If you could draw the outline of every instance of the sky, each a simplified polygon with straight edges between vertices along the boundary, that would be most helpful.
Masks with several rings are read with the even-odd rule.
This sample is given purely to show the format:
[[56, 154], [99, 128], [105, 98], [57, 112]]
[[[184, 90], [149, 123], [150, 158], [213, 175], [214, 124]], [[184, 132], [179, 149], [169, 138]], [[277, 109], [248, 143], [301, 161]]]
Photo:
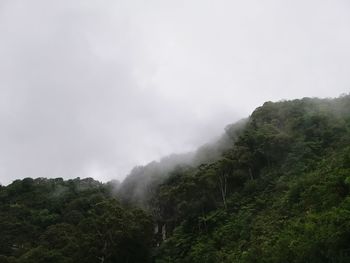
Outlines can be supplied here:
[[135, 165], [142, 165], [172, 153], [188, 152], [221, 134], [225, 126], [247, 116], [263, 102], [306, 97], [335, 97], [350, 91], [350, 2], [346, 0], [249, 0], [245, 1], [225, 0], [146, 0], [58, 0], [0, 0], [0, 184], [7, 184], [16, 179], [27, 177], [91, 177], [103, 181], [114, 179], [122, 180]]

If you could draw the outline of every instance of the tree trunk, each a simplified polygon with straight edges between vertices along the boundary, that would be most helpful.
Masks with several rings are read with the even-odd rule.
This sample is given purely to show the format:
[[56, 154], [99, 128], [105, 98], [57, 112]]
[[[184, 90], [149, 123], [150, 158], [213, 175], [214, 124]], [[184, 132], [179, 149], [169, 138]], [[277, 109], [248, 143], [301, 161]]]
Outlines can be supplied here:
[[220, 186], [221, 193], [223, 204], [226, 211], [227, 209], [226, 197], [227, 193], [227, 177], [225, 173], [221, 174], [219, 178]]

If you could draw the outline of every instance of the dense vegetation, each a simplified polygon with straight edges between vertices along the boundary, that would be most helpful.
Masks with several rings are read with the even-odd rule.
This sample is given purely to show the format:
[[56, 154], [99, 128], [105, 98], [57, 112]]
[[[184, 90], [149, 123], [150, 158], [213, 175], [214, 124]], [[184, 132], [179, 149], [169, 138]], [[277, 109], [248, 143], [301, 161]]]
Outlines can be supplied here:
[[[221, 154], [199, 165], [180, 165], [168, 172], [165, 181], [155, 180], [157, 187], [150, 186], [152, 194], [147, 207], [152, 211], [154, 219], [165, 232], [166, 240], [157, 250], [156, 262], [333, 262], [350, 262], [350, 96], [344, 96], [337, 99], [306, 99], [274, 103], [268, 102], [254, 111], [248, 120], [241, 125], [227, 126], [225, 142], [231, 146], [222, 149]], [[132, 181], [136, 190], [138, 185], [148, 183], [140, 176], [133, 175], [121, 185], [128, 183], [128, 190]]]
[[148, 262], [150, 249], [152, 240], [153, 226], [151, 218], [144, 212], [138, 209], [127, 209], [122, 207], [111, 195], [110, 185], [103, 185], [91, 179], [78, 179], [66, 181], [59, 179], [27, 179], [14, 181], [10, 186], [0, 188], [0, 262], [33, 263], [75, 263], [80, 262], [84, 263], [103, 262]]
[[[92, 180], [26, 179], [0, 189], [0, 262], [146, 262], [150, 260], [159, 263], [172, 262], [177, 263], [245, 262], [350, 262], [350, 96], [343, 96], [336, 99], [310, 99], [276, 102], [268, 102], [256, 109], [248, 119], [226, 128], [225, 133], [217, 142], [204, 146], [193, 154], [175, 156], [134, 169], [114, 196], [111, 184], [101, 184]], [[153, 225], [158, 230], [153, 234]]]

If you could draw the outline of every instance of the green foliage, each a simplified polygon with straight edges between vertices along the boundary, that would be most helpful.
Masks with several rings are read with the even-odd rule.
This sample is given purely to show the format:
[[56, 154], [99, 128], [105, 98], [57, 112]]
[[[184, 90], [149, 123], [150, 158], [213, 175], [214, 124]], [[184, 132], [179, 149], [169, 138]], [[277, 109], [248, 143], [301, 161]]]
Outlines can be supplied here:
[[152, 243], [153, 226], [151, 217], [139, 209], [127, 209], [122, 207], [111, 195], [103, 185], [91, 179], [78, 179], [66, 181], [58, 179], [34, 179], [27, 178], [23, 180], [18, 180], [6, 187], [0, 188], [0, 256], [0, 262], [30, 263], [34, 262], [57, 263], [94, 262], [147, 262], [151, 259], [150, 250]]
[[269, 102], [254, 111], [245, 127], [230, 147], [225, 150], [217, 160], [186, 171], [178, 170], [159, 186], [154, 199], [158, 201], [153, 203], [166, 224], [172, 227], [170, 236], [157, 250], [156, 262], [249, 262], [350, 262], [350, 230], [349, 225], [350, 205], [350, 150], [349, 146], [350, 130], [350, 97], [346, 96], [333, 100], [306, 99], [274, 103]]
[[[201, 147], [195, 154], [175, 155], [133, 170], [128, 178], [116, 189], [112, 183], [102, 184], [93, 180], [31, 179], [16, 180], [9, 186], [0, 186], [0, 263], [45, 262], [100, 262], [213, 263], [217, 262], [260, 263], [297, 263], [350, 262], [350, 95], [334, 99], [310, 99], [276, 102], [268, 102], [256, 109], [248, 119], [226, 127], [225, 134], [215, 143]], [[144, 210], [135, 209], [136, 204]], [[115, 195], [123, 202], [117, 202]], [[159, 229], [154, 235], [153, 228]]]

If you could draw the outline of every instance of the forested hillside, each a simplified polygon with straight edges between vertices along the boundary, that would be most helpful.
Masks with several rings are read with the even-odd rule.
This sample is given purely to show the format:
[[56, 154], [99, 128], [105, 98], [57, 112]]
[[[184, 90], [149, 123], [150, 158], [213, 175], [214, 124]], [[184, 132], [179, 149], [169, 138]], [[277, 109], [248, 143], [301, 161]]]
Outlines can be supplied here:
[[344, 97], [332, 100], [307, 99], [274, 103], [269, 102], [254, 111], [244, 129], [239, 132], [239, 137], [231, 149], [224, 152], [219, 160], [196, 167], [176, 171], [159, 187], [154, 199], [154, 207], [160, 221], [168, 226], [169, 237], [159, 249], [157, 262], [350, 262], [350, 129], [350, 97]]
[[350, 262], [350, 96], [343, 96], [336, 99], [315, 99], [307, 98], [292, 101], [268, 102], [254, 111], [248, 119], [226, 127], [224, 135], [215, 142], [202, 147], [195, 153], [174, 156], [135, 169], [116, 190], [112, 184], [102, 184], [90, 179], [64, 181], [60, 179], [25, 179], [0, 188], [0, 262], [148, 262], [167, 263], [264, 262]]
[[153, 224], [151, 218], [144, 212], [138, 209], [131, 209], [123, 208], [116, 199], [111, 196], [111, 185], [107, 184], [104, 185], [90, 178], [81, 180], [77, 179], [65, 181], [61, 179], [27, 179], [14, 181], [10, 186], [0, 188], [0, 262], [36, 263], [121, 262], [148, 262], [152, 245]]

